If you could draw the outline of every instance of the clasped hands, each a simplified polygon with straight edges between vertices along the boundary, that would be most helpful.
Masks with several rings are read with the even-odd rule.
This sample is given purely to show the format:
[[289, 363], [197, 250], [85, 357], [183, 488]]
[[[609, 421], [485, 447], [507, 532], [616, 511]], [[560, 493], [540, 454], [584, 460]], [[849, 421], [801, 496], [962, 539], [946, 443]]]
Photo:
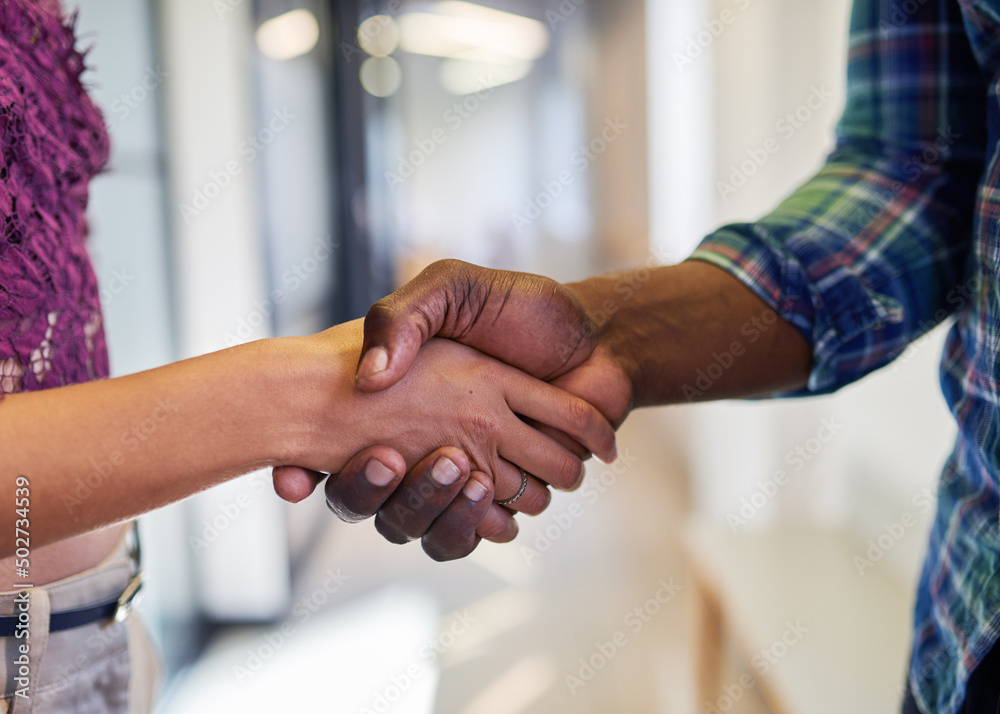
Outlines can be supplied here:
[[507, 543], [518, 534], [513, 512], [539, 515], [551, 501], [548, 486], [568, 491], [580, 485], [584, 460], [592, 453], [608, 463], [616, 457], [614, 430], [630, 410], [632, 393], [625, 369], [585, 307], [582, 292], [540, 276], [487, 269], [448, 259], [434, 264], [403, 288], [372, 306], [362, 327], [360, 321], [331, 329], [327, 348], [358, 363], [354, 383], [343, 386], [359, 404], [358, 451], [328, 478], [315, 466], [299, 463], [274, 468], [274, 489], [283, 498], [294, 503], [308, 496], [325, 477], [327, 505], [343, 520], [353, 523], [374, 516], [377, 530], [390, 542], [401, 543], [420, 538], [425, 552], [437, 561], [468, 556], [482, 539]]

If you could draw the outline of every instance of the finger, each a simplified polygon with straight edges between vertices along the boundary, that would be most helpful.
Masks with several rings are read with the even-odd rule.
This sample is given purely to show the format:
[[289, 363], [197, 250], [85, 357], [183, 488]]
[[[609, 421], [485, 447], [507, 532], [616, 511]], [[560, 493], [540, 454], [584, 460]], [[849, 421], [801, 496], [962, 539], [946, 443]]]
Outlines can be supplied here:
[[490, 506], [482, 520], [476, 528], [476, 534], [485, 540], [497, 543], [506, 543], [512, 541], [517, 536], [519, 529], [516, 521], [510, 510], [494, 502]]
[[612, 426], [598, 410], [586, 401], [552, 386], [512, 370], [507, 373], [510, 378], [507, 384], [506, 395], [508, 404], [514, 412], [548, 425], [565, 433], [604, 461], [610, 463], [617, 457], [615, 432]]
[[364, 321], [364, 340], [355, 380], [356, 387], [362, 392], [375, 392], [383, 390], [393, 385], [406, 374], [423, 344], [438, 331], [424, 323], [419, 313], [404, 309], [397, 313], [390, 298], [386, 298], [371, 307]]
[[[518, 496], [513, 502], [503, 505], [507, 509], [533, 516], [541, 514], [551, 502], [551, 493], [544, 483], [529, 473], [525, 482], [521, 475], [521, 469], [502, 458], [494, 469], [495, 487], [494, 501], [501, 501]], [[522, 482], [525, 489], [521, 492]], [[521, 495], [517, 496], [520, 491]]]
[[340, 472], [329, 477], [325, 489], [328, 508], [343, 521], [353, 523], [367, 519], [375, 514], [405, 475], [405, 461], [399, 453], [389, 447], [375, 446], [364, 450], [352, 457]]
[[320, 482], [326, 478], [326, 474], [295, 466], [280, 466], [272, 469], [272, 477], [274, 489], [278, 496], [291, 503], [299, 503], [313, 493]]
[[578, 442], [561, 431], [553, 428], [536, 420], [525, 417], [521, 417], [523, 422], [532, 428], [547, 436], [581, 460], [585, 461], [591, 458], [592, 454]]
[[483, 472], [473, 472], [462, 490], [434, 522], [422, 540], [422, 548], [435, 561], [446, 561], [465, 557], [473, 551], [481, 540], [477, 532], [477, 526], [492, 509], [493, 485], [489, 477]]
[[433, 264], [395, 293], [376, 303], [365, 318], [363, 345], [355, 382], [359, 390], [369, 392], [382, 390], [394, 384], [407, 372], [422, 344], [435, 335], [454, 339], [537, 377], [548, 380], [566, 373], [586, 360], [597, 345], [598, 329], [571, 289], [542, 276], [483, 268], [456, 260], [443, 260]]
[[369, 310], [364, 321], [364, 338], [355, 379], [356, 387], [363, 392], [377, 392], [392, 386], [406, 374], [423, 344], [440, 331], [448, 315], [449, 305], [459, 302], [456, 298], [456, 292], [461, 289], [442, 262], [430, 267], [395, 293], [376, 302]]
[[[583, 461], [570, 451], [546, 435], [518, 420], [512, 420], [512, 426], [501, 433], [498, 451], [504, 459], [516, 465], [543, 482], [560, 490], [571, 491], [578, 487], [585, 474]], [[502, 493], [507, 492], [498, 486], [498, 491]]]
[[471, 468], [468, 458], [462, 450], [452, 447], [444, 447], [434, 452], [416, 465], [379, 510], [376, 519], [376, 530], [391, 542], [401, 544], [422, 537], [434, 521], [455, 498], [468, 480]]

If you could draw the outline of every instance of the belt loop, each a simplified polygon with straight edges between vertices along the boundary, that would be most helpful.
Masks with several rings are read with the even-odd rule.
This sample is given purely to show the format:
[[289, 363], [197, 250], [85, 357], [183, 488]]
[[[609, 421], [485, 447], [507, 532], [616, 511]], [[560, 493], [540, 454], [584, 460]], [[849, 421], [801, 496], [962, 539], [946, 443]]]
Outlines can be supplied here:
[[[22, 644], [27, 644], [28, 650], [26, 654], [28, 671], [27, 696], [23, 697], [16, 694], [13, 698], [13, 708], [11, 714], [31, 714], [33, 707], [33, 701], [42, 659], [47, 647], [51, 609], [48, 591], [43, 588], [32, 588], [21, 592], [27, 595], [28, 601], [27, 613], [29, 618], [27, 638], [18, 641], [18, 650]], [[19, 666], [13, 673], [15, 683], [20, 675]]]
[[143, 574], [141, 566], [141, 543], [139, 535], [138, 519], [132, 521], [132, 526], [126, 534], [126, 547], [132, 566], [132, 576], [124, 591], [118, 599], [118, 605], [112, 623], [122, 623], [131, 611], [137, 596], [143, 584]]
[[138, 524], [138, 520], [133, 520], [131, 529], [126, 536], [126, 545], [128, 553], [132, 561], [133, 567], [132, 575], [134, 576], [138, 574], [141, 568], [141, 544]]
[[131, 611], [138, 594], [143, 584], [141, 569], [132, 578], [119, 598], [112, 623], [122, 623]]

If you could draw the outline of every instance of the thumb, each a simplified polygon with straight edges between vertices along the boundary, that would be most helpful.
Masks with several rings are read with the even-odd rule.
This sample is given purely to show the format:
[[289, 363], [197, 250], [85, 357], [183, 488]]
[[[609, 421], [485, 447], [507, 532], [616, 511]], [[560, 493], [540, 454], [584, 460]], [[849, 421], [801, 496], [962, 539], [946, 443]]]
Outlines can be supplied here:
[[447, 317], [449, 305], [454, 302], [458, 282], [454, 267], [448, 264], [459, 261], [440, 261], [427, 269], [395, 293], [376, 302], [367, 313], [364, 323], [364, 338], [355, 380], [357, 390], [364, 392], [377, 392], [392, 386], [406, 374], [424, 343], [440, 331]]
[[389, 305], [388, 297], [372, 306], [364, 321], [364, 338], [355, 380], [356, 388], [363, 392], [378, 392], [394, 385], [406, 374], [422, 346], [437, 331], [431, 332], [415, 309], [407, 305]]
[[297, 503], [307, 498], [326, 477], [326, 474], [295, 466], [280, 466], [272, 469], [272, 474], [274, 489], [278, 496], [291, 503]]

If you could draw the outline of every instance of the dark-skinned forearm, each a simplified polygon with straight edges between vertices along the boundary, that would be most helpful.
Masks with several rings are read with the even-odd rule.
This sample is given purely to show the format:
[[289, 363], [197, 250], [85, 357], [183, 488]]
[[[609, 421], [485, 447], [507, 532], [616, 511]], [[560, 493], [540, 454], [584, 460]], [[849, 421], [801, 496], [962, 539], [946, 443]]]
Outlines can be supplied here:
[[812, 356], [807, 339], [737, 279], [715, 265], [691, 259], [677, 265], [595, 277], [568, 286], [586, 307], [602, 337], [631, 379], [633, 391], [632, 400], [634, 407], [763, 395], [804, 387], [808, 378]]

